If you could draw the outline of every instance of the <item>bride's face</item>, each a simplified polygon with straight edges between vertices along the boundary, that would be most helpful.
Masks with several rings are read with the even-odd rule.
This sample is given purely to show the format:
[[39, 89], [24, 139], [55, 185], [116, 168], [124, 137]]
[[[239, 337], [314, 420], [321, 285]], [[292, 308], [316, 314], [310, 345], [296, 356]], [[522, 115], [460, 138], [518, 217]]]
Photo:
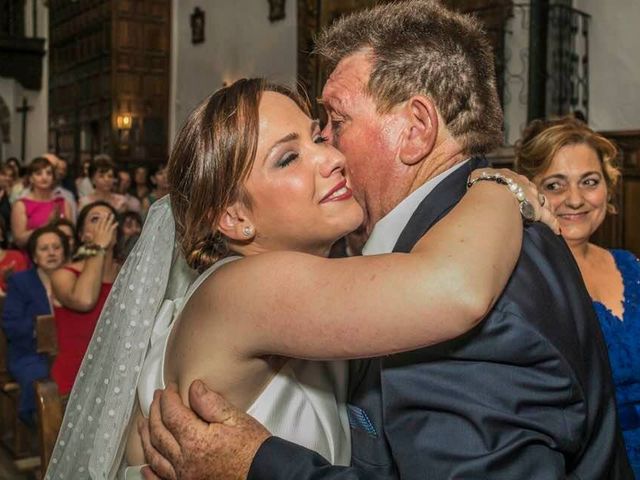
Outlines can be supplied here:
[[345, 176], [345, 157], [323, 138], [318, 123], [310, 119], [290, 98], [278, 93], [268, 91], [263, 93], [259, 107], [259, 131], [255, 163], [244, 187], [252, 200], [251, 215], [256, 233], [254, 241], [263, 250], [293, 250], [324, 255], [336, 240], [357, 228], [363, 220], [363, 211], [353, 197], [349, 181]]

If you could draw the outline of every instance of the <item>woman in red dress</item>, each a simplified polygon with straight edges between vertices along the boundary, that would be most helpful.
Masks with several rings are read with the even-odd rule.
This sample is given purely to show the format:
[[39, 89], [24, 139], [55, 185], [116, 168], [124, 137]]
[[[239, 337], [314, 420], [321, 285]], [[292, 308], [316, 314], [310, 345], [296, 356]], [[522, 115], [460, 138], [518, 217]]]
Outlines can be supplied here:
[[56, 382], [62, 395], [68, 394], [72, 387], [99, 316], [113, 283], [121, 266], [114, 252], [117, 226], [115, 209], [106, 202], [98, 201], [84, 207], [78, 217], [77, 229], [78, 241], [81, 245], [73, 261], [55, 272], [52, 276], [52, 287], [55, 298], [54, 311], [58, 337], [59, 353], [52, 367], [52, 377]]

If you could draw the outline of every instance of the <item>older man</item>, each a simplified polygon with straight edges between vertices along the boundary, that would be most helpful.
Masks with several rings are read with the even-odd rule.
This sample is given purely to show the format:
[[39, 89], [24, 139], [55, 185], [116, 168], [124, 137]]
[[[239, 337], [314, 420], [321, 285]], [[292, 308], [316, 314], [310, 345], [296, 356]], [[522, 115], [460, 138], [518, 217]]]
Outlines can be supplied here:
[[[352, 467], [333, 467], [317, 454], [277, 438], [199, 384], [192, 388], [191, 405], [208, 424], [180, 405], [175, 392], [167, 390], [153, 406], [151, 418], [152, 442], [171, 463], [160, 456], [145, 436], [147, 458], [158, 473], [175, 478], [247, 478], [251, 480], [298, 479], [367, 479], [384, 478], [615, 479], [632, 478], [619, 432], [605, 347], [580, 275], [565, 245], [543, 225], [533, 224], [526, 228], [520, 260], [503, 294], [480, 327], [460, 338], [435, 347], [351, 364], [349, 410], [352, 438]], [[363, 253], [409, 252], [420, 237], [456, 204], [465, 191], [468, 174], [483, 163], [479, 156], [493, 148], [500, 139], [502, 117], [497, 100], [491, 50], [484, 35], [472, 19], [449, 11], [434, 2], [412, 0], [379, 7], [341, 19], [324, 34], [317, 47], [334, 68], [321, 96], [329, 118], [325, 133], [346, 156], [354, 190], [366, 211], [370, 235]]]

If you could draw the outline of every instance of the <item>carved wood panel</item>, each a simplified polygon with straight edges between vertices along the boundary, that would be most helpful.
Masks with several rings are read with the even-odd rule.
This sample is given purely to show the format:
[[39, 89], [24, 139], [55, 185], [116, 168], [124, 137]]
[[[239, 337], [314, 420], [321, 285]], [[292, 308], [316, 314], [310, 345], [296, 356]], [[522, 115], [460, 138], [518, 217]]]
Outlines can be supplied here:
[[[157, 162], [166, 159], [168, 114], [170, 29], [170, 0], [97, 0], [77, 2], [62, 0], [50, 0], [50, 115], [49, 124], [53, 134], [49, 136], [52, 148], [78, 165], [81, 158], [103, 152], [111, 154], [117, 162], [128, 163], [132, 161]], [[152, 147], [146, 149], [143, 128], [147, 116], [156, 119]], [[116, 116], [123, 113], [132, 115], [132, 129], [127, 132], [117, 131]]]
[[618, 215], [608, 215], [605, 221], [594, 237], [595, 242], [607, 248], [621, 248], [631, 250], [636, 256], [640, 256], [640, 130], [634, 131], [621, 131], [603, 132], [603, 134], [617, 145], [620, 151], [618, 162], [622, 172], [622, 179], [618, 187], [616, 203], [618, 208]]

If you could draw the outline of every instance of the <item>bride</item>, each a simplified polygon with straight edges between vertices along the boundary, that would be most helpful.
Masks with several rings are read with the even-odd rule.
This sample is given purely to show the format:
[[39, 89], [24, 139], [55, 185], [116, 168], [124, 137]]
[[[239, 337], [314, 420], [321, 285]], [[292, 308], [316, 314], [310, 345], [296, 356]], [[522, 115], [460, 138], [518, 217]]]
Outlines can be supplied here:
[[[454, 338], [474, 327], [500, 294], [519, 255], [522, 233], [518, 203], [508, 188], [486, 181], [470, 189], [458, 206], [420, 241], [412, 253], [336, 259], [326, 259], [333, 242], [360, 226], [364, 214], [352, 194], [342, 155], [323, 139], [318, 123], [309, 119], [305, 104], [291, 91], [259, 79], [240, 80], [208, 97], [190, 116], [176, 140], [169, 162], [170, 196], [153, 205], [141, 237], [118, 276], [95, 331], [72, 392], [46, 478], [114, 478], [123, 475], [125, 466], [145, 463], [134, 421], [148, 411], [154, 390], [174, 381], [187, 404], [190, 382], [199, 378], [266, 425], [275, 434], [316, 450], [337, 465], [350, 462], [349, 427], [345, 412], [346, 362], [320, 362], [382, 355], [422, 347]], [[527, 195], [540, 214], [536, 192], [528, 186]], [[137, 478], [140, 469], [127, 468], [127, 478]]]

